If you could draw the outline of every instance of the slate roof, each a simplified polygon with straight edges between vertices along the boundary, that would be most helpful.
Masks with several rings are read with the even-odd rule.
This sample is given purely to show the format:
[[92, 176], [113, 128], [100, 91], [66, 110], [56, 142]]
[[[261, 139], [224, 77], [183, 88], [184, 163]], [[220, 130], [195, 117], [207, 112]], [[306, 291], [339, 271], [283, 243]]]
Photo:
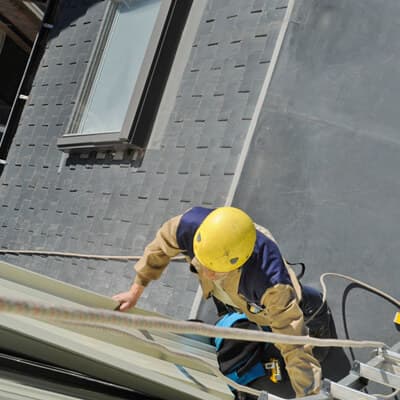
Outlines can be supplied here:
[[[281, 22], [286, 10], [287, 0], [220, 0], [208, 1], [197, 33], [188, 64], [185, 68], [173, 110], [159, 146], [150, 147], [146, 152], [143, 163], [138, 167], [131, 155], [91, 154], [70, 157], [63, 166], [62, 154], [56, 147], [57, 138], [65, 131], [105, 8], [105, 1], [72, 1], [62, 0], [58, 19], [36, 77], [8, 158], [8, 164], [1, 178], [0, 205], [0, 247], [4, 249], [40, 249], [97, 254], [139, 255], [163, 221], [195, 205], [217, 206], [224, 205], [242, 146], [269, 63]], [[5, 255], [1, 259], [70, 283], [108, 295], [127, 289], [133, 278], [132, 263], [75, 259], [56, 257]], [[141, 307], [182, 318], [187, 318], [198, 283], [183, 264], [172, 264], [164, 277], [149, 287], [140, 302]]]

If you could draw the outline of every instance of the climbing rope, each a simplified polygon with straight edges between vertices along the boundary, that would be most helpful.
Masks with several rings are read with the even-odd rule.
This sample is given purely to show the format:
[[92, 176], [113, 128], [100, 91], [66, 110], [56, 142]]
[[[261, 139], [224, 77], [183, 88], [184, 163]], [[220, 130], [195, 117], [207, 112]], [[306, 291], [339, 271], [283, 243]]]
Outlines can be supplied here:
[[0, 312], [6, 312], [34, 318], [49, 320], [70, 320], [80, 322], [103, 323], [137, 329], [143, 329], [151, 331], [166, 332], [181, 334], [194, 334], [202, 336], [270, 343], [277, 343], [297, 345], [311, 345], [317, 347], [387, 348], [383, 342], [375, 341], [364, 341], [329, 339], [319, 339], [307, 336], [297, 336], [278, 334], [269, 332], [231, 328], [224, 328], [196, 322], [171, 320], [159, 317], [141, 316], [121, 313], [113, 311], [87, 308], [86, 309], [51, 305], [35, 302], [31, 302], [0, 296]]
[[343, 274], [337, 273], [328, 272], [321, 275], [320, 280], [321, 285], [323, 289], [323, 304], [326, 300], [327, 290], [325, 282], [325, 278], [329, 276], [338, 277], [350, 281], [368, 289], [373, 292], [377, 293], [382, 297], [388, 300], [393, 304], [400, 308], [400, 300], [396, 299], [384, 292], [364, 282]]
[[[41, 250], [37, 250], [5, 249], [7, 250], [1, 249], [0, 254], [19, 254], [32, 255], [53, 256], [68, 257], [88, 259], [114, 260], [120, 261], [139, 260], [142, 256], [133, 255], [123, 256], [105, 255], [85, 254], [81, 253], [65, 252], [49, 251]], [[186, 261], [186, 258], [183, 256], [178, 256], [170, 259], [173, 261]]]

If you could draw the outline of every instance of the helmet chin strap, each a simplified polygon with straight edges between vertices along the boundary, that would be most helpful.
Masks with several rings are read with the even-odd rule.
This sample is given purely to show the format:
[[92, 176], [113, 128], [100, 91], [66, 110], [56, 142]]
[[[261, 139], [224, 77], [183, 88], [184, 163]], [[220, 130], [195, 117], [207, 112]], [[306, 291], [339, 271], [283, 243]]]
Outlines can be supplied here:
[[197, 261], [195, 265], [192, 260], [192, 265], [194, 265], [196, 269], [199, 274], [211, 280], [217, 280], [221, 279], [226, 276], [229, 272], [217, 272], [210, 269], [206, 267], [199, 263], [197, 259], [193, 259]]

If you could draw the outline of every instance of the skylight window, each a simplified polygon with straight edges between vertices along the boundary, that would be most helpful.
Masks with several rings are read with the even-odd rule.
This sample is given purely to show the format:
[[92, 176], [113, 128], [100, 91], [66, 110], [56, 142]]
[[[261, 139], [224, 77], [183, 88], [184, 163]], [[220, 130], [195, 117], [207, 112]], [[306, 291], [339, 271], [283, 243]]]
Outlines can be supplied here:
[[58, 140], [58, 146], [64, 150], [88, 148], [143, 148], [148, 141], [161, 98], [190, 7], [191, 1], [183, 0], [110, 0], [100, 32], [78, 98], [67, 132]]

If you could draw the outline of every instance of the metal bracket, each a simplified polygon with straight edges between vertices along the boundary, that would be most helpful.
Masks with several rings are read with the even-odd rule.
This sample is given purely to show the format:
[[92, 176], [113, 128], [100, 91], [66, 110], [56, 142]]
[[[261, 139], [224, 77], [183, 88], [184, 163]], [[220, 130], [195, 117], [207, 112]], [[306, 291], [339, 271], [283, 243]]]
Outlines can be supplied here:
[[321, 391], [327, 394], [328, 395], [330, 395], [331, 391], [331, 382], [329, 380], [325, 379], [322, 382], [321, 387]]
[[352, 367], [352, 371], [358, 375], [360, 375], [360, 362], [358, 361], [354, 361]]
[[268, 392], [264, 391], [262, 391], [259, 396], [257, 400], [268, 400], [269, 395]]
[[378, 355], [382, 356], [385, 360], [386, 361], [391, 362], [396, 364], [400, 364], [400, 353], [385, 349], [379, 349], [377, 353]]

